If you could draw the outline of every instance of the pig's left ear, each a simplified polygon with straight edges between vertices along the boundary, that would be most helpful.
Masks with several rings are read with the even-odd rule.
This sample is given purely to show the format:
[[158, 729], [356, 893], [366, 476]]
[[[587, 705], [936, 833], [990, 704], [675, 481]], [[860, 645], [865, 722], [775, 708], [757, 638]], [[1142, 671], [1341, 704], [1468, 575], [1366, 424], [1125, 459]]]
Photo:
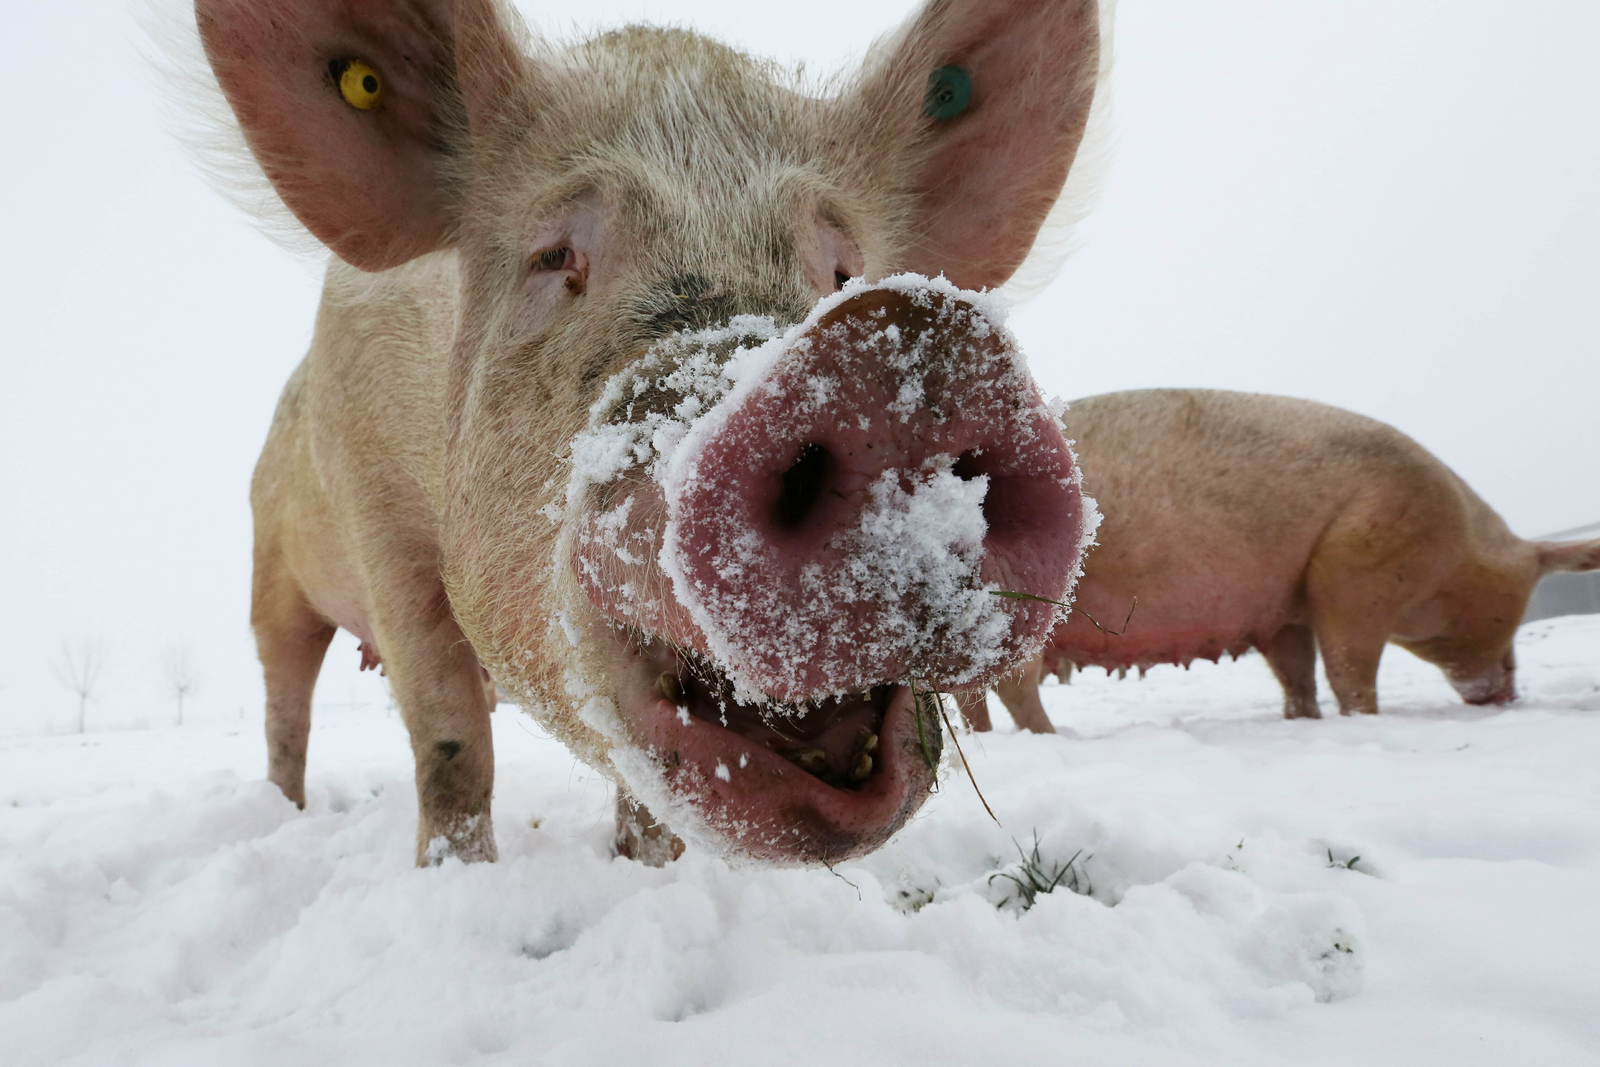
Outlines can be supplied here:
[[853, 100], [870, 139], [892, 145], [887, 157], [893, 172], [879, 175], [909, 201], [909, 230], [896, 265], [931, 276], [942, 272], [963, 288], [994, 287], [1006, 281], [1023, 261], [1062, 189], [1083, 136], [1099, 73], [1099, 15], [1096, 0], [932, 0], [871, 63]]

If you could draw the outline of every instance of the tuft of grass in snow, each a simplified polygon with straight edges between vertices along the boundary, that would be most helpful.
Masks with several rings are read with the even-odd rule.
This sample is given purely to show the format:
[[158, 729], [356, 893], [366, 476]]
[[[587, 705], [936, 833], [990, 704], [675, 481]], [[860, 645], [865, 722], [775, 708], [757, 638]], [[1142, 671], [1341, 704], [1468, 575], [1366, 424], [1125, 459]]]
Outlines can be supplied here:
[[1061, 887], [1080, 895], [1090, 895], [1093, 889], [1084, 866], [1091, 856], [1085, 854], [1081, 848], [1063, 863], [1048, 862], [1042, 856], [1038, 831], [1034, 830], [1032, 849], [1026, 850], [1014, 839], [1021, 861], [989, 876], [990, 885], [1000, 878], [1010, 882], [1015, 888], [998, 907], [1014, 907], [1020, 912], [1029, 910], [1040, 895], [1050, 893]]
[[1331, 847], [1327, 848], [1327, 867], [1331, 869], [1342, 869], [1354, 871], [1358, 873], [1372, 873], [1356, 865], [1361, 859], [1361, 855], [1353, 855], [1346, 859], [1336, 859]]
[[896, 909], [906, 914], [915, 914], [934, 900], [938, 889], [938, 882], [936, 878], [933, 888], [911, 884], [904, 885], [896, 890], [890, 902]]

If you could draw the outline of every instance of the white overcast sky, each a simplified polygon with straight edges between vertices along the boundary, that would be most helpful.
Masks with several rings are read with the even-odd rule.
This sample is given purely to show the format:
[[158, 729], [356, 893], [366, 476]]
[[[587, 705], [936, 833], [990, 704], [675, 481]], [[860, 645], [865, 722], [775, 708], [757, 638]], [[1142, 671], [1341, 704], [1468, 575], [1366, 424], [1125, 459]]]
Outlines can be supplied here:
[[[1443, 458], [1526, 537], [1600, 520], [1600, 455], [1595, 435], [1600, 346], [1600, 8], [1593, 0], [1221, 0], [1124, 0], [1117, 11], [1112, 150], [1100, 197], [1064, 270], [1012, 320], [1046, 392], [1071, 397], [1138, 386], [1208, 386], [1297, 395], [1351, 408], [1394, 424]], [[207, 187], [165, 128], [161, 90], [128, 0], [10, 5], [0, 37], [0, 92], [7, 114], [0, 169], [0, 734], [69, 728], [76, 701], [51, 674], [62, 641], [100, 640], [108, 663], [90, 728], [157, 722], [173, 713], [161, 679], [164, 649], [187, 644], [203, 670], [199, 714], [259, 720], [260, 690], [247, 623], [250, 534], [246, 484], [280, 386], [305, 350], [317, 293], [317, 267], [280, 251]], [[595, 0], [556, 8], [560, 30], [642, 20], [688, 25], [764, 54], [826, 70], [846, 61], [911, 9], [908, 0], [814, 0], [801, 6], [715, 0]], [[335, 646], [318, 701], [378, 692], [356, 678], [353, 650]], [[522, 2], [537, 26], [542, 8]]]

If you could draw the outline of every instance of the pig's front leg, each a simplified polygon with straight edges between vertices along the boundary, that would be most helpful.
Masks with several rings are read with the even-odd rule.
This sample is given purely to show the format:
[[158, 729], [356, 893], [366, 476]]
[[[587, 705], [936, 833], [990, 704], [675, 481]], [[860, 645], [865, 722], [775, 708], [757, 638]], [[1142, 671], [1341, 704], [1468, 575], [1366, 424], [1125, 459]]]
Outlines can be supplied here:
[[1071, 685], [1075, 664], [1063, 654], [1047, 645], [1044, 655], [1042, 677], [1044, 673], [1054, 673], [1060, 684]]
[[298, 808], [305, 807], [304, 782], [313, 690], [335, 627], [313, 609], [276, 552], [258, 552], [252, 599], [252, 624], [263, 669], [266, 692], [265, 730], [268, 755], [268, 776]]
[[476, 655], [451, 614], [443, 589], [407, 590], [399, 581], [375, 583], [385, 602], [375, 606], [373, 622], [392, 688], [411, 739], [419, 807], [417, 865], [433, 865], [449, 855], [468, 861], [493, 861], [497, 856], [490, 811], [494, 772], [490, 715], [493, 705]]
[[1377, 682], [1379, 663], [1396, 615], [1392, 605], [1383, 602], [1382, 593], [1371, 593], [1356, 582], [1330, 589], [1314, 581], [1308, 583], [1313, 619], [1313, 632], [1316, 646], [1320, 650], [1329, 685], [1337, 699], [1341, 715], [1378, 713]]
[[993, 728], [987, 704], [987, 687], [976, 687], [957, 694], [957, 702], [960, 713], [970, 729], [976, 732], [988, 732]]
[[1020, 729], [1036, 733], [1056, 733], [1055, 729], [1043, 707], [1039, 689], [1044, 667], [1045, 654], [1042, 653], [1016, 672], [1001, 678], [995, 686], [995, 691]]

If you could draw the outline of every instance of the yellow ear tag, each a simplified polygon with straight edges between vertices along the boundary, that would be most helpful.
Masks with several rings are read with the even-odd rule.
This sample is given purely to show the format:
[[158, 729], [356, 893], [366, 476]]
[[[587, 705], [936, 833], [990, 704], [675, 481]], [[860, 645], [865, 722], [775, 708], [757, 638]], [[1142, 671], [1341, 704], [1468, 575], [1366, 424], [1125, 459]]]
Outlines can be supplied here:
[[373, 67], [359, 60], [350, 60], [339, 77], [339, 87], [344, 100], [353, 107], [363, 110], [371, 110], [382, 100], [383, 88], [381, 77]]

